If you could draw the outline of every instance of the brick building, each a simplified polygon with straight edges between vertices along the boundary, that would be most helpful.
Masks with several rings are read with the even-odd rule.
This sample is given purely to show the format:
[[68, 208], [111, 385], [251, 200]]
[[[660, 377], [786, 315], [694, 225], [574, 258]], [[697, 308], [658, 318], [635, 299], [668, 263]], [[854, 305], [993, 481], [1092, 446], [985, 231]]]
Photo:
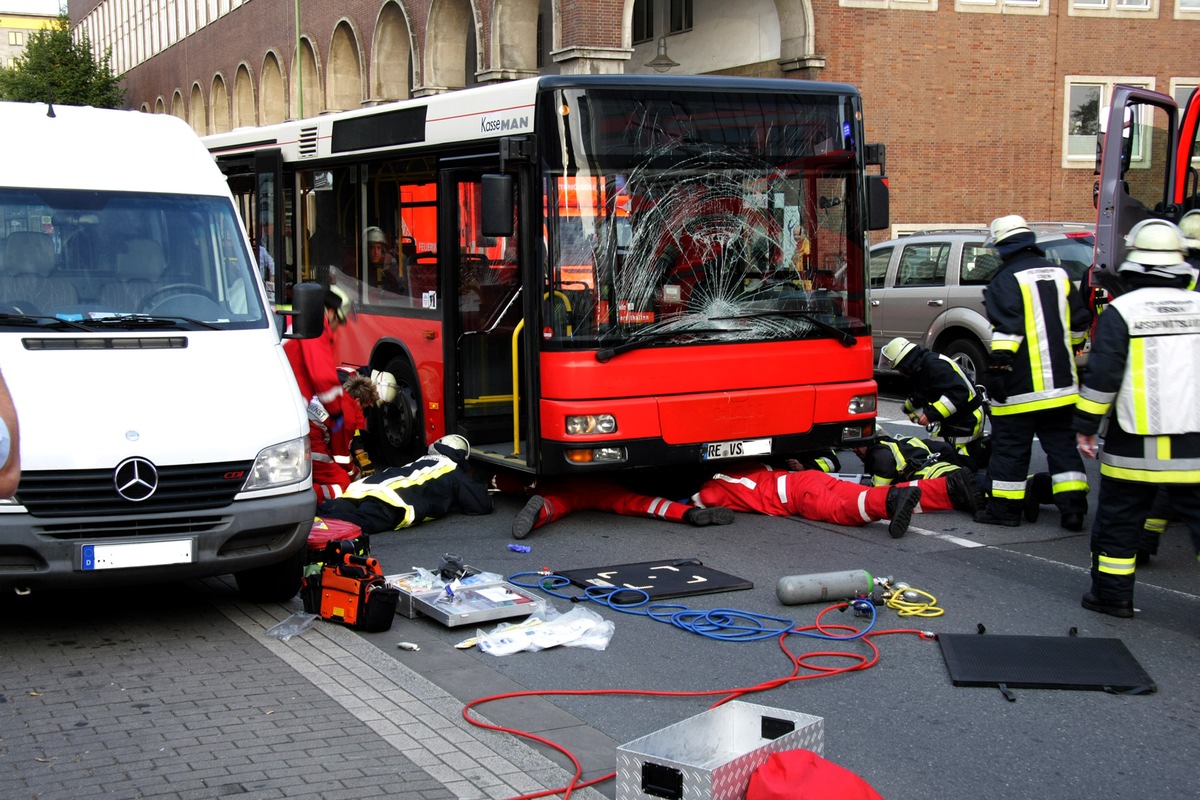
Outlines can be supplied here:
[[69, 0], [69, 17], [101, 48], [111, 48], [114, 70], [124, 74], [130, 108], [180, 115], [203, 133], [438, 93], [481, 83], [549, 73], [654, 73], [648, 63], [661, 52], [677, 63], [670, 71], [845, 81], [863, 90], [868, 138], [886, 144], [895, 230], [929, 225], [984, 222], [999, 214], [1017, 212], [1038, 220], [1091, 220], [1094, 153], [1099, 114], [1116, 82], [1134, 83], [1185, 99], [1200, 82], [1200, 53], [1187, 46], [1200, 33], [1200, 0], [741, 0], [342, 0]]

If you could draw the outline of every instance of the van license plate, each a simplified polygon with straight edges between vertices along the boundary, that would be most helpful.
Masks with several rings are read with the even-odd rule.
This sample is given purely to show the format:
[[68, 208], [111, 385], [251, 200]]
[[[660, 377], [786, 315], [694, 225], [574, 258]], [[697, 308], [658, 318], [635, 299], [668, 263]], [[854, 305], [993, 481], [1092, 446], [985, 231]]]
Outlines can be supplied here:
[[166, 541], [92, 545], [82, 545], [81, 567], [84, 571], [120, 568], [132, 568], [193, 562], [194, 541], [190, 539]]
[[703, 444], [702, 461], [738, 458], [771, 454], [772, 439], [767, 438], [763, 439], [735, 440]]

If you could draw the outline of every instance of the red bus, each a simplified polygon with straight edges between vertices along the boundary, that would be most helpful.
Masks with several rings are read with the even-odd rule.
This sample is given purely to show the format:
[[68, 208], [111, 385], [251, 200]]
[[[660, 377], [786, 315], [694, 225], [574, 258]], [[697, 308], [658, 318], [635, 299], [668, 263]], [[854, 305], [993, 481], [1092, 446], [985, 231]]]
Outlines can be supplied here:
[[1182, 108], [1172, 97], [1140, 87], [1117, 85], [1113, 91], [1110, 105], [1101, 112], [1107, 115], [1097, 151], [1097, 172], [1100, 176], [1096, 186], [1097, 226], [1096, 249], [1090, 284], [1100, 293], [1093, 304], [1102, 308], [1105, 293], [1116, 294], [1122, 289], [1115, 269], [1125, 259], [1125, 236], [1137, 222], [1150, 218], [1159, 218], [1178, 223], [1185, 212], [1200, 207], [1200, 150], [1197, 146], [1197, 136], [1200, 131], [1200, 92], [1194, 92]]
[[888, 226], [886, 182], [867, 165], [881, 163], [881, 146], [864, 144], [861, 97], [853, 87], [837, 83], [685, 76], [546, 76], [205, 137], [207, 145], [239, 198], [246, 223], [273, 256], [276, 297], [283, 303], [295, 281], [334, 281], [356, 300], [358, 323], [338, 332], [340, 356], [346, 364], [391, 373], [396, 395], [368, 418], [375, 458], [399, 464], [445, 433], [465, 435], [479, 460], [534, 474], [564, 474], [790, 454], [819, 448], [851, 446], [872, 435], [876, 405], [867, 285], [867, 231]]

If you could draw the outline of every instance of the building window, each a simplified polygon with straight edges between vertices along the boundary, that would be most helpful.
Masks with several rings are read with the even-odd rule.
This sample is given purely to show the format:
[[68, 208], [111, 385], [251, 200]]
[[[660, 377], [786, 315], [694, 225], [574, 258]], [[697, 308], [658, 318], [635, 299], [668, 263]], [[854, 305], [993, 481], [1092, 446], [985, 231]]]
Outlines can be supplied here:
[[632, 35], [632, 43], [637, 44], [650, 41], [654, 38], [654, 0], [635, 0], [633, 10]]
[[1178, 0], [1175, 4], [1175, 18], [1196, 19], [1198, 13], [1200, 13], [1200, 0]]
[[[938, 11], [938, 0], [838, 0], [839, 5], [845, 7], [923, 11]], [[974, 4], [982, 8], [984, 4]], [[959, 7], [963, 5], [958, 2]]]
[[670, 4], [669, 24], [668, 32], [672, 34], [691, 30], [693, 26], [693, 0], [669, 0]]
[[1158, 18], [1160, 0], [1070, 0], [1069, 9], [1069, 16], [1117, 17], [1144, 19], [1148, 17]]
[[24, 33], [20, 31], [10, 31], [8, 34], [8, 42], [10, 46], [20, 47], [24, 45]]
[[1064, 113], [1064, 143], [1063, 166], [1070, 168], [1091, 168], [1095, 166], [1101, 128], [1101, 118], [1107, 114], [1114, 86], [1119, 83], [1149, 89], [1154, 89], [1154, 79], [1122, 77], [1118, 78], [1074, 76], [1067, 76], [1066, 94], [1066, 105]]
[[955, 7], [956, 11], [967, 13], [982, 13], [1045, 16], [1049, 14], [1048, 0], [956, 0]]

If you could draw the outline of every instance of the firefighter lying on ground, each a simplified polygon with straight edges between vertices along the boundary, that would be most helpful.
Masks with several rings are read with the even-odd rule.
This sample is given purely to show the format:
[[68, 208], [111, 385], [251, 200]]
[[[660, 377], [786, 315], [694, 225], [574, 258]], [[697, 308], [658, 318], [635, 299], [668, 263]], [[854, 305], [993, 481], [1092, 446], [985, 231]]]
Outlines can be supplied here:
[[318, 506], [317, 513], [319, 517], [345, 520], [356, 524], [367, 534], [406, 528], [424, 521], [440, 518], [456, 511], [471, 515], [490, 514], [494, 507], [485, 485], [470, 474], [467, 465], [470, 447], [466, 439], [458, 435], [447, 435], [430, 445], [428, 454], [400, 467], [389, 467], [350, 484], [339, 498], [326, 501]]

